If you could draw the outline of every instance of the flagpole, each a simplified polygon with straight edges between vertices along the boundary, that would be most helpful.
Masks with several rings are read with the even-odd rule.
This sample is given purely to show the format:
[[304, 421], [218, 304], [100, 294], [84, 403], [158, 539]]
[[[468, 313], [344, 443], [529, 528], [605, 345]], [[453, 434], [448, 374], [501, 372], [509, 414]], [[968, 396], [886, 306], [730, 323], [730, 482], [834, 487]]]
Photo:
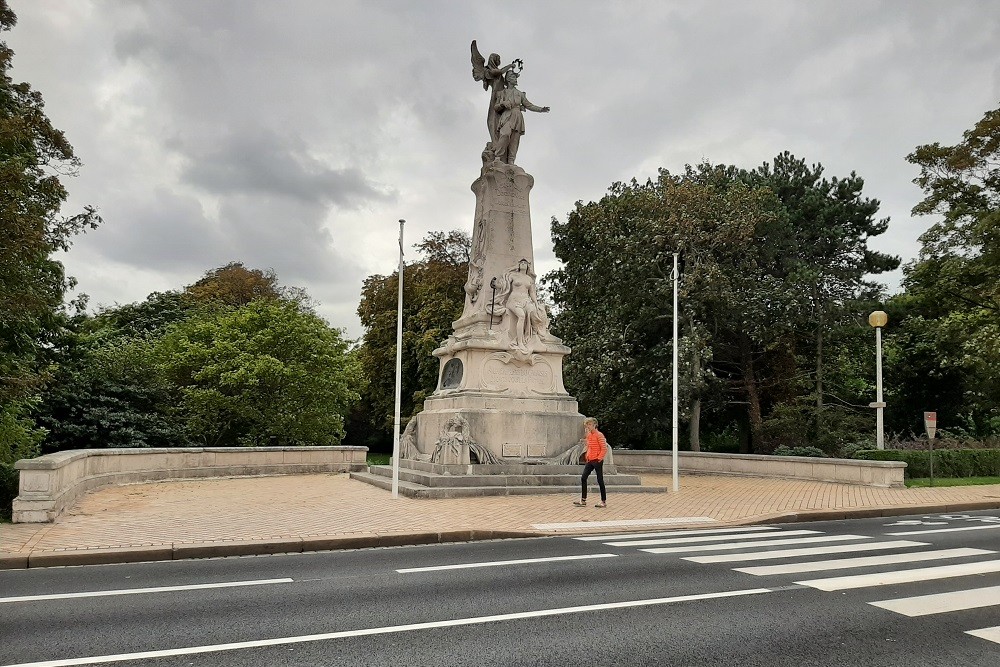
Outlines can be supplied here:
[[397, 315], [395, 399], [392, 486], [392, 498], [398, 498], [401, 418], [401, 371], [402, 349], [402, 318], [403, 296], [403, 272], [404, 268], [403, 253], [403, 234], [405, 219], [399, 219], [399, 226], [398, 292]]
[[679, 357], [678, 350], [678, 281], [679, 277], [678, 264], [678, 253], [673, 253], [673, 357], [672, 382], [673, 386], [672, 409], [672, 483], [674, 492], [679, 491], [678, 450], [679, 431], [678, 418], [678, 361]]

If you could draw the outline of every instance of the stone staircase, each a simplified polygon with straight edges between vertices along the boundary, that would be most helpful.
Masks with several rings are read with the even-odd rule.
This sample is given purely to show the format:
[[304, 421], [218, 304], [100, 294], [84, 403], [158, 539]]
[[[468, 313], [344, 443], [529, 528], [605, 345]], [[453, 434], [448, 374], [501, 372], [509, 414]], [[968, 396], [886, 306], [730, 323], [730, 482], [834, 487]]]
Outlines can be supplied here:
[[[414, 498], [442, 498], [569, 493], [578, 494], [582, 465], [557, 465], [526, 462], [521, 463], [494, 465], [443, 465], [403, 459], [400, 464], [398, 489], [401, 495]], [[638, 475], [617, 473], [613, 465], [605, 468], [605, 482], [609, 493], [657, 493], [667, 491], [666, 487], [642, 486]], [[390, 491], [392, 484], [392, 465], [369, 466], [368, 472], [351, 472], [349, 477]], [[596, 481], [596, 476], [592, 474], [589, 481], [591, 488], [589, 495], [599, 497]]]

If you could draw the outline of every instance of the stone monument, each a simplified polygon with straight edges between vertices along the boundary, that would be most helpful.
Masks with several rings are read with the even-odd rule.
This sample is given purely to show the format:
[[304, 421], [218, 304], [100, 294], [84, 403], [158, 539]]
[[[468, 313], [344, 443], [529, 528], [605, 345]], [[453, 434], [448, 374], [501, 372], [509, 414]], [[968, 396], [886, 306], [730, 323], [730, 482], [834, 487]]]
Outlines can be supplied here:
[[497, 53], [485, 59], [472, 41], [473, 78], [491, 93], [487, 117], [488, 141], [482, 153], [482, 171], [472, 185], [476, 200], [472, 237], [473, 241], [463, 312], [451, 335], [433, 354], [441, 360], [437, 391], [425, 401], [424, 408], [410, 423], [403, 436], [401, 459], [441, 464], [578, 463], [584, 422], [575, 399], [564, 390], [561, 361], [571, 350], [550, 333], [547, 306], [539, 297], [533, 251], [529, 195], [535, 179], [515, 162], [521, 137], [525, 132], [524, 111], [546, 113], [550, 108], [533, 105], [517, 85], [524, 64], [520, 59], [502, 67]]

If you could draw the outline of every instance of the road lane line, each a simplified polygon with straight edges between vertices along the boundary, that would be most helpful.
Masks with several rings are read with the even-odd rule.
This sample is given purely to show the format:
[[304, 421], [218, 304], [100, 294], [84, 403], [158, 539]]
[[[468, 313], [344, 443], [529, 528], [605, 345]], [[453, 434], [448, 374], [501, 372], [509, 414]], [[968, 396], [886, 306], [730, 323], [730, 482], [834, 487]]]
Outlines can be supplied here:
[[996, 643], [1000, 644], [1000, 626], [995, 627], [981, 629], [968, 631], [964, 633], [974, 636]]
[[778, 530], [778, 527], [760, 526], [754, 526], [750, 527], [723, 528], [719, 529], [674, 530], [661, 532], [629, 534], [611, 534], [605, 535], [576, 537], [572, 539], [582, 541], [619, 540], [665, 537], [671, 536], [734, 533], [741, 532], [754, 532]]
[[835, 591], [895, 584], [918, 582], [933, 579], [940, 579], [1000, 572], [1000, 560], [964, 564], [903, 570], [872, 574], [829, 578], [794, 582], [802, 585], [826, 591]]
[[[733, 540], [753, 540], [773, 537], [775, 533], [766, 533], [756, 532], [752, 534], [742, 534], [706, 535], [690, 537], [678, 537], [632, 541], [608, 542], [608, 546], [648, 546], [711, 542]], [[780, 532], [781, 536], [802, 535], [818, 535], [821, 531], [809, 530], [791, 530]]]
[[843, 535], [835, 536], [823, 535], [825, 536], [767, 540], [758, 542], [714, 544], [705, 544], [641, 549], [641, 551], [656, 554], [662, 554], [681, 553], [712, 550], [729, 550], [758, 548], [763, 549], [773, 546], [778, 546], [794, 544], [805, 544], [827, 542], [872, 539], [866, 536], [854, 535]]
[[974, 589], [872, 602], [868, 604], [911, 617], [913, 617], [1000, 605], [1000, 586], [989, 587]]
[[637, 526], [675, 525], [705, 523], [717, 523], [717, 520], [711, 517], [674, 517], [670, 518], [591, 521], [556, 523], [532, 524], [534, 528], [541, 530], [578, 529], [583, 528], [607, 528]]
[[1000, 524], [993, 524], [989, 525], [980, 525], [954, 528], [934, 529], [885, 533], [888, 535], [895, 536], [900, 536], [919, 535], [937, 533], [944, 533], [977, 530], [995, 529], [1000, 528]]
[[894, 541], [860, 544], [832, 545], [748, 553], [684, 557], [683, 560], [699, 563], [726, 563], [743, 562], [803, 556], [822, 555], [837, 553], [849, 553], [921, 546], [929, 546], [926, 542], [900, 540]]
[[840, 559], [740, 568], [734, 568], [735, 571], [760, 576], [856, 568], [963, 557], [996, 553], [989, 550], [968, 548], [949, 549]]
[[110, 596], [167, 592], [261, 585], [284, 583], [291, 583], [295, 580], [289, 578], [280, 579], [255, 580], [174, 586], [125, 589], [71, 593], [8, 597], [0, 598], [0, 603], [11, 603], [63, 599]]
[[380, 635], [441, 628], [456, 627], [591, 612], [654, 606], [685, 602], [747, 596], [774, 592], [778, 589], [757, 588], [720, 592], [577, 606], [446, 620], [307, 635], [149, 651], [12, 664], [0, 667], [68, 667], [164, 657], [286, 645], [365, 636]]
[[618, 554], [602, 553], [593, 554], [538, 558], [498, 561], [492, 561], [445, 565], [396, 569], [397, 573], [409, 573], [476, 568], [539, 563], [588, 559], [618, 557]]

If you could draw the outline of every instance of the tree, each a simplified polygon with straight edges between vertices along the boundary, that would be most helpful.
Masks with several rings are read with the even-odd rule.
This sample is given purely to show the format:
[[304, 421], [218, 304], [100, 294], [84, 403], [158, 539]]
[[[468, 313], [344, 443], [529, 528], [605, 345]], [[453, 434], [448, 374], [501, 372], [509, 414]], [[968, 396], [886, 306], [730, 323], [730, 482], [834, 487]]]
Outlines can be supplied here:
[[239, 307], [258, 299], [285, 300], [302, 302], [306, 300], [304, 291], [297, 288], [282, 287], [278, 284], [277, 275], [273, 270], [247, 269], [242, 262], [231, 262], [223, 266], [209, 271], [195, 283], [185, 288], [184, 294], [197, 303], [206, 303]]
[[155, 353], [167, 379], [179, 388], [181, 397], [177, 415], [183, 419], [192, 440], [206, 446], [261, 445], [337, 445], [344, 437], [344, 423], [352, 405], [358, 398], [362, 381], [360, 369], [339, 331], [331, 328], [315, 314], [304, 311], [294, 302], [257, 299], [237, 309], [203, 310], [170, 328], [156, 345]]
[[[813, 368], [811, 392], [815, 407], [810, 411], [800, 411], [800, 416], [808, 418], [811, 411], [812, 436], [819, 445], [825, 436], [834, 432], [826, 422], [825, 345], [844, 328], [854, 328], [863, 302], [870, 302], [879, 296], [882, 287], [868, 277], [898, 268], [900, 258], [870, 249], [867, 242], [887, 230], [888, 219], [877, 219], [879, 201], [861, 196], [865, 181], [853, 172], [846, 178], [824, 178], [822, 164], [811, 165], [785, 151], [747, 174], [750, 181], [770, 188], [782, 202], [796, 251], [785, 258], [787, 275], [807, 291], [802, 302], [807, 307], [796, 319], [802, 328], [798, 349], [808, 350], [808, 338], [813, 338], [811, 354], [805, 353]], [[835, 392], [842, 392], [843, 386], [830, 385]]]
[[941, 216], [922, 236], [919, 258], [904, 268], [906, 294], [893, 301], [899, 325], [894, 331], [892, 345], [900, 346], [892, 352], [909, 380], [923, 385], [922, 405], [914, 402], [911, 396], [901, 396], [902, 426], [919, 429], [919, 411], [935, 409], [942, 412], [943, 424], [963, 423], [971, 432], [986, 435], [1000, 433], [1000, 344], [1000, 108], [989, 112], [952, 147], [936, 143], [919, 146], [906, 159], [921, 168], [915, 182], [926, 196], [913, 209], [913, 214]]
[[689, 415], [696, 419], [709, 383], [719, 389], [720, 379], [731, 380], [734, 390], [747, 395], [748, 417], [759, 424], [760, 400], [755, 372], [731, 374], [715, 354], [724, 340], [739, 344], [734, 322], [745, 324], [739, 331], [743, 335], [783, 318], [756, 315], [748, 308], [769, 309], [781, 304], [774, 286], [757, 267], [764, 253], [772, 252], [773, 243], [756, 243], [779, 219], [779, 208], [772, 194], [764, 188], [752, 188], [737, 179], [735, 169], [704, 164], [677, 177], [662, 169], [657, 182], [615, 184], [600, 202], [577, 206], [564, 224], [553, 219], [553, 237], [556, 252], [564, 267], [545, 277], [559, 311], [553, 327], [574, 350], [566, 365], [567, 386], [576, 394], [585, 412], [598, 415], [616, 441], [639, 447], [664, 445], [669, 427], [672, 342], [670, 334], [673, 252], [680, 252], [684, 258], [682, 297], [683, 402], [691, 408]]
[[[422, 258], [404, 267], [402, 389], [401, 413], [404, 421], [420, 410], [426, 397], [436, 389], [440, 361], [431, 354], [452, 332], [452, 323], [461, 316], [465, 298], [464, 285], [467, 277], [471, 240], [467, 233], [459, 231], [429, 233], [416, 247]], [[360, 427], [363, 423], [378, 433], [391, 435], [394, 416], [395, 372], [398, 271], [388, 276], [372, 275], [365, 280], [358, 312], [365, 330], [363, 342], [358, 354], [368, 384], [359, 406], [367, 412], [353, 421]], [[358, 438], [376, 448], [385, 444], [383, 440]]]
[[[16, 458], [31, 456], [41, 435], [24, 416], [48, 374], [45, 351], [62, 327], [64, 294], [75, 283], [65, 276], [62, 264], [51, 256], [57, 251], [68, 249], [72, 235], [97, 225], [100, 220], [94, 209], [87, 207], [84, 212], [67, 218], [58, 216], [67, 194], [60, 177], [75, 175], [80, 163], [63, 133], [52, 126], [44, 112], [43, 98], [26, 83], [14, 83], [9, 73], [14, 52], [4, 42], [0, 42], [0, 222], [2, 229], [0, 236], [0, 476], [9, 481]], [[0, 0], [0, 31], [10, 30], [17, 21], [6, 0]], [[0, 505], [9, 506], [6, 496], [0, 496]]]
[[[822, 378], [824, 340], [833, 341], [831, 323], [854, 324], [858, 307], [855, 301], [876, 289], [865, 276], [893, 267], [897, 259], [868, 250], [867, 239], [885, 230], [886, 221], [874, 221], [879, 202], [861, 198], [862, 180], [853, 174], [847, 179], [821, 179], [822, 166], [809, 167], [785, 152], [754, 172], [704, 163], [675, 176], [662, 169], [656, 182], [615, 184], [600, 202], [577, 205], [565, 224], [553, 219], [553, 240], [563, 267], [546, 277], [559, 311], [553, 327], [575, 351], [567, 360], [566, 383], [586, 411], [603, 412], [609, 434], [634, 446], [658, 446], [668, 429], [671, 355], [670, 320], [672, 254], [681, 254], [681, 392], [692, 450], [699, 447], [700, 414], [705, 400], [719, 432], [734, 420], [744, 433], [743, 448], [765, 452], [786, 441], [770, 418], [780, 406], [796, 406], [811, 389], [806, 377]], [[816, 342], [813, 357], [800, 351], [810, 339]], [[804, 367], [807, 362], [819, 372], [816, 377]], [[838, 349], [829, 352], [840, 363]]]

